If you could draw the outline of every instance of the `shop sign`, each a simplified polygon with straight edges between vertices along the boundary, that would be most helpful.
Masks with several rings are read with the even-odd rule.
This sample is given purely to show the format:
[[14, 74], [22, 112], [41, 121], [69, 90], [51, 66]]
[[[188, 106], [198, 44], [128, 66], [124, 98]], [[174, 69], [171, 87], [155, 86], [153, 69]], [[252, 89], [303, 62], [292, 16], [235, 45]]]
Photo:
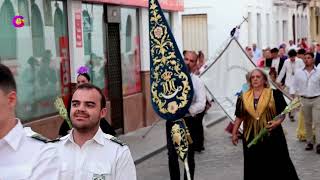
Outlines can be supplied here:
[[82, 25], [81, 16], [82, 16], [81, 12], [75, 12], [75, 25], [76, 41], [76, 46], [77, 48], [81, 48], [83, 46], [82, 43]]
[[[106, 3], [122, 5], [129, 6], [133, 6], [148, 7], [148, 0], [86, 0], [84, 1], [91, 2]], [[182, 0], [159, 0], [159, 2], [161, 6], [161, 8], [165, 10], [178, 11], [183, 11], [184, 9], [184, 1]]]

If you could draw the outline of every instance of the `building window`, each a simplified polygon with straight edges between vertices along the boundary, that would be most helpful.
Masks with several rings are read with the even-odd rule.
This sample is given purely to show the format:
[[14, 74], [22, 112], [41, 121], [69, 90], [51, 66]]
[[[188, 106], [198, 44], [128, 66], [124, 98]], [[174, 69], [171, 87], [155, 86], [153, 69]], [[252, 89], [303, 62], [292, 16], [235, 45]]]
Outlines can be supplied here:
[[261, 37], [262, 39], [261, 35], [262, 37], [262, 31], [261, 33], [262, 29], [261, 14], [259, 13], [257, 13], [257, 42], [256, 42], [258, 47], [261, 48], [262, 48], [262, 41]]
[[124, 96], [136, 93], [141, 91], [140, 60], [139, 38], [139, 34], [138, 27], [139, 29], [138, 14], [138, 10], [134, 8], [121, 8], [121, 30], [120, 34], [121, 52], [122, 80], [123, 94]]
[[35, 4], [34, 0], [32, 0], [31, 11], [31, 25], [32, 35], [33, 51], [33, 55], [37, 57], [41, 57], [44, 53], [45, 49], [43, 48], [45, 47], [44, 42], [44, 36], [43, 25], [42, 16], [39, 8], [37, 4]]
[[[39, 6], [32, 0], [30, 9], [24, 7], [29, 1], [20, 0], [13, 6], [9, 0], [5, 0], [0, 6], [0, 19], [10, 19], [8, 26], [6, 21], [0, 21], [0, 56], [2, 59], [1, 63], [7, 65], [12, 71], [15, 77], [17, 85], [18, 100], [17, 109], [17, 116], [24, 122], [54, 114], [56, 110], [53, 102], [57, 96], [63, 96], [69, 94], [69, 90], [68, 85], [70, 78], [67, 33], [66, 3], [60, 0], [50, 1], [49, 6], [54, 9], [59, 5], [60, 11], [59, 20], [56, 20], [55, 27], [48, 26], [46, 31], [43, 31], [43, 23], [42, 18], [46, 12], [43, 8], [43, 6]], [[18, 13], [22, 13], [25, 19], [30, 13], [29, 26], [22, 27], [18, 32], [19, 34], [18, 39], [16, 35], [16, 29], [12, 27], [11, 21], [12, 17]], [[10, 61], [8, 58], [8, 51], [10, 54]], [[58, 43], [55, 39], [60, 39]], [[20, 12], [14, 12], [15, 9]], [[60, 29], [58, 32], [55, 28]], [[64, 67], [65, 71], [60, 68]], [[10, 29], [6, 28], [10, 25]], [[9, 33], [13, 35], [8, 36]], [[4, 43], [7, 47], [3, 46]]]
[[266, 14], [266, 34], [267, 46], [270, 46], [270, 25], [271, 27], [270, 22], [270, 14]]
[[103, 18], [103, 5], [97, 4], [91, 4], [84, 3], [82, 6], [83, 31], [84, 49], [84, 62], [86, 66], [90, 68], [90, 74], [91, 82], [95, 85], [102, 89], [106, 88], [105, 83], [106, 75], [104, 70], [105, 70], [106, 55], [105, 51], [106, 47], [105, 40], [106, 39], [105, 34], [105, 24]]
[[29, 13], [28, 8], [29, 10], [29, 5], [27, 1], [28, 0], [20, 0], [18, 1], [18, 5], [19, 15], [20, 15], [24, 17], [24, 24], [25, 26], [29, 26], [30, 24], [29, 17]]
[[[59, 49], [60, 43], [61, 38], [65, 36], [66, 36], [65, 21], [63, 12], [59, 6], [59, 4], [57, 3], [55, 4], [56, 8], [54, 14], [54, 27], [55, 41], [56, 49]], [[59, 53], [57, 50], [56, 53], [57, 57], [59, 54]]]
[[44, 22], [45, 26], [53, 26], [52, 16], [52, 12], [51, 1], [53, 0], [43, 0], [43, 9], [45, 13], [44, 14]]
[[16, 43], [17, 39], [17, 33], [15, 28], [13, 28], [11, 20], [15, 15], [14, 8], [10, 0], [5, 0], [2, 5], [0, 9], [0, 63], [2, 61], [1, 60], [10, 59], [15, 59], [17, 55]]
[[126, 26], [126, 52], [130, 52], [132, 47], [132, 22], [131, 17], [132, 16], [128, 15]]
[[282, 39], [283, 37], [282, 42], [288, 42], [288, 21], [283, 21], [282, 24]]
[[91, 51], [91, 37], [92, 25], [91, 18], [88, 11], [87, 10], [83, 10], [83, 28], [84, 44], [84, 54], [86, 55], [90, 55]]

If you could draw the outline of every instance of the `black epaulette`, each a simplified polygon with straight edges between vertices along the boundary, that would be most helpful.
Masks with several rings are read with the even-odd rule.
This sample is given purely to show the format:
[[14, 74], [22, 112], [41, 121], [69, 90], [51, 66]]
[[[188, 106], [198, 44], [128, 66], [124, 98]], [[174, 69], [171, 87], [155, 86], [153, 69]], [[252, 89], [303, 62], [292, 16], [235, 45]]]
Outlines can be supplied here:
[[41, 141], [45, 143], [53, 143], [61, 140], [59, 138], [51, 140], [51, 139], [45, 137], [40, 134], [35, 134], [31, 136], [31, 138]]
[[117, 138], [111, 135], [107, 134], [105, 134], [105, 137], [110, 140], [113, 141], [113, 142], [118, 144], [122, 146], [124, 146], [128, 145]]

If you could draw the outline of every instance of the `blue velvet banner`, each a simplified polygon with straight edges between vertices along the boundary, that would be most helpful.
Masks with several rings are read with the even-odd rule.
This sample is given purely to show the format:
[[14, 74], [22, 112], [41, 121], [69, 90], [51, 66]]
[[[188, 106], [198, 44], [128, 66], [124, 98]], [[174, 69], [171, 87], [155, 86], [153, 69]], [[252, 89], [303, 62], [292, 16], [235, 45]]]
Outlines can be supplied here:
[[160, 6], [157, 0], [149, 0], [149, 24], [150, 46], [150, 70], [151, 92], [151, 101], [154, 109], [161, 118], [168, 120], [176, 120], [184, 117], [187, 112], [188, 114], [188, 109], [191, 104], [193, 95], [193, 88], [191, 79], [188, 71], [177, 45]]

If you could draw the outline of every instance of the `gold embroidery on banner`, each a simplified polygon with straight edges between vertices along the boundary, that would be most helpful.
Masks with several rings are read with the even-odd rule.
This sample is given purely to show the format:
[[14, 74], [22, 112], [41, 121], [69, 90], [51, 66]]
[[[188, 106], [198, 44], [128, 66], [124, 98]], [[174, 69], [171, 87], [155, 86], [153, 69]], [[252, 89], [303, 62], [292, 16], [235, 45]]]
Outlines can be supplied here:
[[[150, 23], [153, 25], [150, 32], [150, 41], [151, 47], [150, 49], [153, 67], [152, 72], [151, 78], [153, 79], [151, 86], [152, 101], [156, 104], [160, 112], [164, 114], [166, 113], [175, 114], [177, 110], [185, 107], [188, 103], [188, 94], [191, 90], [190, 85], [191, 87], [190, 81], [186, 73], [182, 71], [182, 65], [177, 62], [177, 57], [175, 53], [176, 49], [173, 44], [168, 32], [168, 29], [163, 23], [162, 17], [160, 16], [158, 7], [153, 0], [151, 0], [150, 5], [151, 12], [150, 17]], [[181, 84], [178, 85], [177, 81], [181, 81]], [[183, 61], [182, 59], [179, 61]]]

